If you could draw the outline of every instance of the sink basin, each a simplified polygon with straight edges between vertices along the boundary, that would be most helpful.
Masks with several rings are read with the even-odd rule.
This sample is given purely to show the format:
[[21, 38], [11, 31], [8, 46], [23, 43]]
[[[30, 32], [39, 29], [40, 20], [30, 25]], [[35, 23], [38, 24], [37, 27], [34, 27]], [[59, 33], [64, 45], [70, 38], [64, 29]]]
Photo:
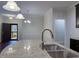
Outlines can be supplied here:
[[55, 51], [56, 49], [56, 51], [63, 50], [64, 50], [64, 49], [54, 44], [52, 45], [45, 45], [45, 49], [48, 51], [53, 50], [51, 51]]
[[72, 52], [66, 49], [59, 46], [55, 44], [49, 44], [51, 45], [46, 45], [44, 46], [49, 55], [54, 58], [78, 58], [79, 56], [79, 55]]

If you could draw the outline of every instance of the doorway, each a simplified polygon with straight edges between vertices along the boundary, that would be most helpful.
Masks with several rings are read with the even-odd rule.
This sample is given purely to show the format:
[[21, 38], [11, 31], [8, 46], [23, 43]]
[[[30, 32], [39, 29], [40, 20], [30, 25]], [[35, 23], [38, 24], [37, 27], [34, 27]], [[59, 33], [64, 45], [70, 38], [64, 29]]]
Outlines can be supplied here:
[[56, 42], [60, 43], [60, 44], [64, 45], [65, 43], [66, 32], [65, 27], [65, 20], [63, 19], [58, 19], [56, 20], [55, 21], [55, 26], [54, 24], [55, 31], [54, 29], [55, 33], [55, 38]]
[[2, 23], [2, 30], [1, 39], [3, 40], [0, 40], [4, 43], [8, 42], [12, 40], [18, 40], [18, 24], [14, 24], [6, 23]]

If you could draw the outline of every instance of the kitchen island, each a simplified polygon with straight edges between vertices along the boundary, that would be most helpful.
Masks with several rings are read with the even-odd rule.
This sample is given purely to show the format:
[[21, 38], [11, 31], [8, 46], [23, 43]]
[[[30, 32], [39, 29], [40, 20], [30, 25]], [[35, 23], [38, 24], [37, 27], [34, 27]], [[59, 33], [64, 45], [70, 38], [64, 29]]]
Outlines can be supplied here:
[[42, 50], [41, 47], [41, 40], [19, 40], [21, 41], [17, 41], [16, 44], [13, 44], [8, 46], [1, 52], [0, 57], [1, 58], [51, 58], [51, 55], [50, 57], [46, 50]]

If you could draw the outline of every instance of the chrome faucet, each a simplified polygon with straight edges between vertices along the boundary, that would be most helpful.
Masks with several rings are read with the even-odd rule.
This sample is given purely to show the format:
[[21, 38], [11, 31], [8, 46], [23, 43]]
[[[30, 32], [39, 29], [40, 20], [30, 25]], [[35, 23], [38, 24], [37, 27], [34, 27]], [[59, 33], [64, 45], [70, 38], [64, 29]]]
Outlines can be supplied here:
[[49, 31], [51, 33], [51, 37], [54, 38], [52, 31], [49, 29], [44, 29], [42, 33], [42, 49], [44, 49], [44, 40], [43, 36], [45, 31]]

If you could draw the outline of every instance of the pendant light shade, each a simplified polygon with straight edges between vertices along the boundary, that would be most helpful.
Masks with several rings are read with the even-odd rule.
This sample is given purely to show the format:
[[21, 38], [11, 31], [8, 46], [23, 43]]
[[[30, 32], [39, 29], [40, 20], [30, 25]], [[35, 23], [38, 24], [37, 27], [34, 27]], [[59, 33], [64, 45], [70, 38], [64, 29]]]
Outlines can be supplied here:
[[4, 9], [10, 11], [20, 11], [20, 9], [18, 5], [17, 6], [16, 2], [12, 1], [7, 2], [4, 6], [3, 4], [3, 7]]
[[25, 18], [21, 13], [17, 15], [16, 18], [17, 19], [25, 19]]
[[[27, 12], [28, 15], [27, 18], [25, 17], [24, 16], [21, 11], [21, 9], [20, 11], [21, 6], [20, 7], [19, 9], [19, 7], [16, 2], [12, 1], [8, 1], [4, 6], [3, 4], [3, 8], [6, 10], [11, 11], [18, 11], [20, 13], [18, 14], [14, 17], [9, 17], [9, 19], [14, 19], [12, 18], [19, 19], [24, 19], [24, 23], [29, 23], [30, 24], [31, 23], [30, 19], [29, 10], [27, 10], [28, 14]], [[21, 3], [19, 4], [21, 5]]]

